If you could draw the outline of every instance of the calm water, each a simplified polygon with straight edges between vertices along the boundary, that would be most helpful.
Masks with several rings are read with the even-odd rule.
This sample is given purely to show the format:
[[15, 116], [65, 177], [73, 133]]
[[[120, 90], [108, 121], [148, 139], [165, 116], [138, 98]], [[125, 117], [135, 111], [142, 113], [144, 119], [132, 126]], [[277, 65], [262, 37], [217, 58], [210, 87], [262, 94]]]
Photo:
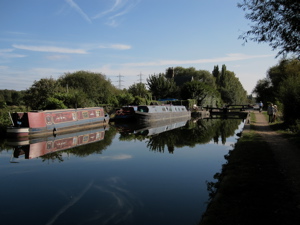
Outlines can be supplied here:
[[[31, 145], [26, 141], [17, 144], [14, 140], [4, 140], [0, 152], [0, 224], [5, 225], [28, 224], [32, 225], [51, 224], [122, 224], [177, 225], [197, 224], [206, 208], [208, 194], [206, 182], [213, 181], [214, 174], [220, 171], [225, 161], [224, 157], [232, 147], [237, 138], [236, 133], [240, 132], [244, 125], [241, 120], [215, 120], [185, 121], [181, 124], [165, 126], [155, 130], [135, 130], [129, 126], [115, 128], [112, 124], [109, 128], [82, 132], [71, 136], [64, 135], [38, 140], [31, 140]], [[58, 150], [78, 145], [74, 147], [61, 151]], [[90, 144], [85, 144], [91, 141], [96, 141]]]

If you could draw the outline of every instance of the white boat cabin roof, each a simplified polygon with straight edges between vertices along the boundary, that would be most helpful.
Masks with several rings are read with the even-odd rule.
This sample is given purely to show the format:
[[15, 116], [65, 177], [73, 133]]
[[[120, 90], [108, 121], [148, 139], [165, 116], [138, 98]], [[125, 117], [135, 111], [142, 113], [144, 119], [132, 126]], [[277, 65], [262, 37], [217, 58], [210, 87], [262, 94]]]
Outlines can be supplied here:
[[141, 112], [156, 113], [176, 112], [186, 112], [187, 110], [185, 106], [181, 105], [141, 105], [143, 106], [138, 106], [138, 107], [137, 111]]

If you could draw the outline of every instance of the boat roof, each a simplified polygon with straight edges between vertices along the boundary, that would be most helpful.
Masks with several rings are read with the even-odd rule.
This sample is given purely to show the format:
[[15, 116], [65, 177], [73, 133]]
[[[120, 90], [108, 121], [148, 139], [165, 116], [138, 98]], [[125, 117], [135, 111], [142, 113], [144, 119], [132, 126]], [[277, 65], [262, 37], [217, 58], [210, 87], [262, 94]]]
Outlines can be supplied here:
[[68, 111], [77, 111], [92, 110], [103, 109], [103, 107], [89, 107], [87, 108], [75, 108], [63, 109], [47, 110], [32, 110], [28, 112], [53, 112]]
[[142, 110], [140, 109], [145, 109], [144, 111], [151, 113], [168, 112], [180, 112], [187, 111], [186, 107], [182, 105], [141, 105], [143, 106], [138, 106], [138, 111]]

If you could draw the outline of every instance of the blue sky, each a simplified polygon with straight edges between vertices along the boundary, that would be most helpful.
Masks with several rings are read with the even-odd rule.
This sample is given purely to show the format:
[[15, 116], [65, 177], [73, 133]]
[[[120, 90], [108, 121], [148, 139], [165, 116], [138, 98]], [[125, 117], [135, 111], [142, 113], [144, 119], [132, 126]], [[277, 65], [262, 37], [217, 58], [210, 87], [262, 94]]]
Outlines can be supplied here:
[[249, 29], [250, 22], [244, 18], [244, 12], [236, 6], [239, 0], [12, 0], [8, 1], [0, 0], [0, 89], [26, 90], [35, 82], [43, 78], [58, 78], [65, 73], [83, 70], [102, 73], [117, 87], [127, 88], [134, 83], [143, 82], [151, 75], [165, 72], [168, 67], [181, 66], [185, 68], [193, 67], [199, 70], [207, 70], [211, 72], [216, 64], [220, 69], [224, 63], [229, 71], [234, 71], [249, 95], [259, 79], [265, 78], [267, 70], [279, 62], [275, 57], [276, 53], [266, 44], [260, 44], [249, 42], [244, 45], [238, 36]]

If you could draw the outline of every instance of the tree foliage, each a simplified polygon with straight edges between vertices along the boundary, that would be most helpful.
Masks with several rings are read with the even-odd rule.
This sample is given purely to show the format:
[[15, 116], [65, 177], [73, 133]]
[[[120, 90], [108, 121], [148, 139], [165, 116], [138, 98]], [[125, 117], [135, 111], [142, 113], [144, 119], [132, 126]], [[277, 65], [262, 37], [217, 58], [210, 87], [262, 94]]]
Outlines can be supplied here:
[[147, 77], [147, 84], [154, 98], [158, 99], [171, 97], [175, 97], [177, 94], [178, 88], [172, 78], [170, 79], [166, 78], [164, 74], [162, 73], [157, 74], [159, 75], [150, 75], [148, 79]]
[[24, 93], [24, 91], [9, 90], [5, 89], [6, 90], [0, 90], [0, 107], [6, 105], [10, 106], [13, 105], [19, 105], [23, 104], [22, 100]]
[[228, 71], [225, 65], [222, 65], [222, 67], [221, 71], [217, 71], [219, 66], [215, 66], [213, 71], [213, 75], [214, 75], [216, 79], [216, 83], [222, 99], [224, 103], [229, 104], [245, 104], [247, 101], [247, 93], [239, 80], [232, 71]]
[[31, 108], [32, 109], [36, 110], [43, 109], [47, 109], [48, 98], [52, 97], [56, 94], [54, 93], [60, 92], [60, 87], [57, 82], [57, 81], [52, 78], [44, 78], [38, 81], [34, 81], [33, 85], [30, 88], [25, 91], [24, 100], [25, 104]]
[[150, 92], [146, 89], [146, 85], [142, 83], [136, 83], [138, 84], [134, 84], [130, 86], [129, 85], [128, 92], [130, 93], [134, 96], [138, 96], [144, 98], [149, 99], [151, 96]]
[[215, 85], [215, 80], [211, 73], [209, 71], [205, 70], [197, 70], [193, 67], [185, 68], [181, 67], [177, 67], [173, 68], [169, 67], [166, 71], [166, 78], [186, 77], [193, 77], [193, 80], [195, 80], [203, 82], [214, 87]]
[[252, 92], [253, 93], [257, 96], [256, 97], [257, 101], [261, 101], [265, 103], [269, 102], [267, 101], [274, 102], [275, 100], [273, 93], [273, 88], [270, 79], [266, 78], [258, 80], [256, 85]]
[[246, 41], [249, 40], [260, 43], [263, 42], [268, 43], [274, 49], [279, 49], [277, 56], [288, 53], [294, 53], [300, 56], [300, 16], [299, 18], [300, 7], [299, 0], [244, 0], [240, 3], [238, 3], [238, 7], [242, 8], [246, 13], [245, 17], [253, 22], [250, 30], [242, 34], [240, 38]]
[[300, 120], [300, 116], [299, 112], [300, 108], [300, 60], [293, 58], [289, 59], [285, 59], [281, 60], [278, 64], [270, 68], [267, 73], [267, 77], [263, 80], [258, 81], [253, 91], [261, 99], [266, 103], [271, 102], [277, 104], [283, 113], [283, 117], [285, 122], [289, 124], [294, 124], [296, 120]]
[[184, 84], [181, 90], [181, 97], [184, 99], [196, 99], [197, 101], [197, 105], [202, 105], [204, 99], [209, 95], [213, 95], [214, 91], [214, 89], [208, 85], [200, 81], [192, 81]]
[[101, 104], [107, 104], [112, 97], [110, 97], [118, 92], [116, 88], [111, 84], [109, 80], [106, 80], [105, 76], [101, 74], [85, 71], [78, 71], [74, 73], [67, 73], [61, 76], [57, 81], [52, 78], [44, 78], [38, 81], [35, 81], [31, 87], [25, 91], [24, 98], [25, 104], [32, 109], [52, 109], [67, 108], [88, 107], [97, 106]]
[[94, 105], [91, 106], [95, 106], [100, 104], [107, 103], [109, 98], [112, 94], [117, 92], [116, 88], [113, 86], [109, 80], [107, 80], [105, 76], [99, 73], [95, 73], [86, 71], [76, 71], [78, 72], [71, 73], [67, 73], [59, 78], [58, 82], [59, 80], [60, 85], [66, 88], [72, 88], [80, 91], [86, 93], [87, 97], [91, 101], [93, 101], [89, 103]]

